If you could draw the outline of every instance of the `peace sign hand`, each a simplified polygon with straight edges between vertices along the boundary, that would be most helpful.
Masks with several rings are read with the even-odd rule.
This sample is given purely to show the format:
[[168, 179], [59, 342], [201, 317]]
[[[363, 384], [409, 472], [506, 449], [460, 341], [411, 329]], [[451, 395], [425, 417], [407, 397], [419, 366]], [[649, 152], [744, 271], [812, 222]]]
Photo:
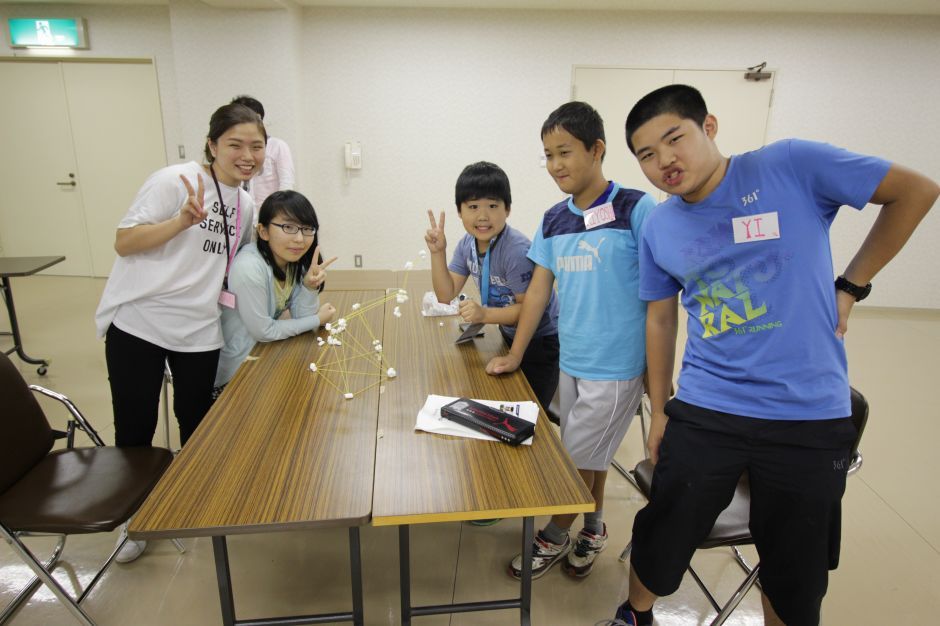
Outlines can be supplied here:
[[446, 251], [446, 239], [444, 231], [445, 219], [445, 213], [441, 211], [439, 224], [435, 220], [433, 212], [429, 209], [427, 212], [429, 217], [430, 227], [426, 232], [425, 238], [429, 251], [433, 254], [442, 253]]
[[338, 259], [336, 256], [321, 264], [317, 261], [320, 259], [320, 249], [318, 245], [314, 251], [310, 267], [303, 280], [304, 285], [311, 290], [317, 290], [326, 278], [326, 268]]
[[208, 212], [204, 207], [204, 202], [205, 190], [202, 176], [197, 174], [197, 189], [194, 190], [192, 185], [185, 176], [181, 174], [180, 177], [187, 191], [187, 197], [186, 201], [180, 209], [179, 217], [180, 225], [185, 229], [200, 223], [208, 216]]

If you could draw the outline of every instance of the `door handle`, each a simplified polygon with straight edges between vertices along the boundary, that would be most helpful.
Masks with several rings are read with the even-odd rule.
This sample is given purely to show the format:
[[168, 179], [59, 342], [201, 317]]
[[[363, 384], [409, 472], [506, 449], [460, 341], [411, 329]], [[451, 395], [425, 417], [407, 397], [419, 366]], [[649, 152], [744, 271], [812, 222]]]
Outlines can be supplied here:
[[73, 181], [61, 182], [57, 182], [56, 184], [60, 186], [71, 186], [73, 187], [77, 185], [77, 181], [71, 180]]

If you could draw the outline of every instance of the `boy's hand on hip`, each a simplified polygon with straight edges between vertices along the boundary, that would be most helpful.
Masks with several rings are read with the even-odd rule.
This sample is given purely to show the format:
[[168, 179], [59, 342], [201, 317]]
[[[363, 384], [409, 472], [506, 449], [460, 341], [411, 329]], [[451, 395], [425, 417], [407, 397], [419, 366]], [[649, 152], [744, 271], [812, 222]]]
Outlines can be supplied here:
[[429, 251], [433, 254], [446, 252], [446, 239], [444, 231], [445, 219], [445, 214], [442, 210], [440, 214], [439, 222], [435, 220], [433, 212], [430, 210], [427, 211], [429, 217], [430, 227], [426, 232], [425, 238]]
[[459, 314], [464, 321], [470, 323], [483, 323], [485, 310], [480, 304], [473, 300], [469, 299], [460, 300], [459, 307]]
[[661, 412], [654, 412], [651, 416], [650, 430], [648, 435], [647, 446], [651, 462], [655, 465], [659, 459], [659, 449], [661, 444], [668, 419], [665, 413]]
[[835, 333], [838, 338], [843, 339], [847, 329], [847, 322], [856, 301], [855, 297], [842, 290], [836, 289], [838, 321]]
[[520, 367], [521, 360], [510, 352], [509, 354], [491, 359], [486, 366], [486, 373], [493, 375], [497, 375], [505, 373], [511, 373]]

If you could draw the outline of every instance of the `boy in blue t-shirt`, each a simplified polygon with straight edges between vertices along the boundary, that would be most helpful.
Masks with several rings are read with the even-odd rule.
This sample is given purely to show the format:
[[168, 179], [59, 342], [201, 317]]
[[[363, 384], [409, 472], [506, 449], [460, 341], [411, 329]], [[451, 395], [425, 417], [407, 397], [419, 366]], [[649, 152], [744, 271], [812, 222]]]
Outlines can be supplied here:
[[[573, 543], [568, 532], [577, 515], [556, 515], [536, 537], [533, 548], [533, 579], [544, 575], [552, 565], [566, 557], [564, 572], [576, 577], [587, 577], [608, 539], [602, 517], [607, 471], [641, 399], [645, 367], [644, 338], [646, 304], [638, 296], [638, 239], [648, 212], [656, 204], [650, 196], [606, 180], [601, 167], [606, 150], [603, 120], [589, 104], [572, 101], [555, 110], [543, 124], [541, 134], [547, 162], [547, 170], [561, 190], [571, 196], [545, 212], [528, 256], [536, 265], [509, 355], [492, 359], [486, 369], [492, 375], [516, 369], [557, 280], [559, 307], [560, 369], [559, 389], [562, 442], [596, 501], [596, 511], [584, 515], [584, 526]], [[518, 579], [522, 568], [521, 554], [510, 562], [509, 573]]]
[[[841, 500], [855, 430], [850, 418], [850, 396], [843, 339], [852, 305], [869, 294], [872, 278], [899, 251], [938, 196], [938, 185], [923, 176], [883, 160], [808, 141], [786, 140], [728, 159], [721, 154], [714, 142], [718, 126], [697, 89], [673, 84], [648, 94], [633, 107], [626, 121], [627, 143], [651, 183], [672, 195], [647, 220], [640, 252], [640, 296], [648, 301], [647, 350], [652, 417], [648, 445], [655, 466], [651, 501], [635, 516], [629, 598], [618, 610], [616, 618], [637, 626], [651, 624], [654, 599], [675, 592], [692, 555], [732, 497], [741, 473], [748, 471], [751, 497], [750, 527], [759, 554], [765, 624], [817, 625], [830, 570], [838, 564]], [[885, 205], [865, 242], [834, 286], [828, 227], [843, 204], [861, 209], [869, 202]], [[680, 294], [687, 315], [688, 336], [676, 396], [670, 401]]]
[[[516, 325], [533, 270], [533, 263], [526, 257], [530, 244], [529, 239], [506, 223], [511, 207], [511, 192], [508, 177], [502, 169], [492, 163], [478, 162], [465, 167], [456, 181], [455, 198], [458, 213], [467, 232], [457, 244], [450, 264], [446, 264], [445, 213], [441, 213], [437, 223], [432, 212], [428, 211], [430, 226], [425, 237], [431, 256], [432, 280], [435, 294], [440, 302], [449, 303], [459, 294], [468, 277], [472, 276], [480, 291], [482, 304], [468, 298], [460, 302], [459, 313], [467, 323], [498, 324], [506, 345], [511, 345], [516, 331]], [[557, 327], [558, 309], [556, 299], [552, 296], [539, 321], [534, 337], [523, 357], [521, 368], [546, 413], [558, 385], [559, 340]]]

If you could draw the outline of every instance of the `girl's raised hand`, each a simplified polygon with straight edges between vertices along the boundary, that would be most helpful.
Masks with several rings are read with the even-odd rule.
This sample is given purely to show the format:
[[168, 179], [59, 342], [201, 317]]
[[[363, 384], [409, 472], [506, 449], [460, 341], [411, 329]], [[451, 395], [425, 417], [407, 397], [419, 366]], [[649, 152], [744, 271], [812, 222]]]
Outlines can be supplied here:
[[185, 176], [179, 175], [187, 191], [187, 197], [186, 201], [180, 210], [179, 217], [181, 224], [184, 229], [200, 223], [208, 216], [208, 211], [204, 209], [204, 200], [205, 190], [203, 180], [201, 175], [197, 175], [197, 189], [194, 190], [192, 185]]
[[433, 211], [429, 210], [427, 212], [429, 217], [430, 227], [426, 232], [425, 239], [429, 250], [432, 254], [446, 252], [446, 240], [444, 231], [445, 217], [445, 213], [441, 211], [439, 223], [435, 221]]
[[336, 256], [321, 264], [317, 261], [320, 257], [320, 249], [318, 245], [314, 251], [310, 267], [303, 280], [304, 284], [308, 289], [313, 290], [318, 289], [325, 280], [326, 276], [326, 268], [331, 264], [337, 260]]

